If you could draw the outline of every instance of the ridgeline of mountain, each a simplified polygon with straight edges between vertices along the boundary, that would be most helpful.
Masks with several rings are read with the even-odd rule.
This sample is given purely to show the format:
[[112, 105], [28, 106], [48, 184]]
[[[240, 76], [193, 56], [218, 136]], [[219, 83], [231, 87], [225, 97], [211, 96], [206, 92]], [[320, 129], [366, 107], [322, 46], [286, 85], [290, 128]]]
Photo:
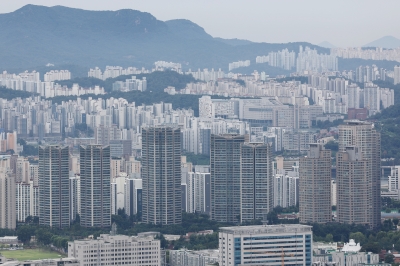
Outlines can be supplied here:
[[335, 46], [329, 42], [327, 41], [325, 41], [320, 43], [317, 45], [325, 48], [330, 48], [328, 49], [332, 48], [336, 48], [336, 46]]
[[390, 49], [396, 48], [400, 47], [400, 39], [396, 38], [392, 36], [385, 36], [381, 38], [367, 44], [362, 47], [380, 47]]
[[280, 44], [255, 43], [239, 40], [241, 45], [230, 44], [215, 38], [206, 33], [204, 29], [189, 20], [172, 20], [164, 22], [157, 19], [149, 13], [126, 9], [117, 11], [89, 11], [60, 6], [48, 7], [32, 5], [27, 5], [11, 13], [0, 14], [0, 26], [2, 30], [0, 37], [0, 68], [6, 69], [15, 68], [27, 68], [46, 65], [48, 63], [58, 65], [72, 65], [88, 67], [111, 65], [149, 67], [156, 61], [162, 60], [181, 63], [185, 69], [210, 68], [221, 68], [227, 71], [228, 63], [239, 60], [250, 60], [254, 61], [256, 56], [263, 55], [286, 48], [297, 52], [300, 45], [316, 48], [319, 52], [328, 53], [328, 49], [303, 42]]
[[231, 39], [225, 39], [217, 37], [214, 39], [233, 46], [237, 46], [251, 44], [254, 43], [248, 40], [238, 39], [237, 38]]

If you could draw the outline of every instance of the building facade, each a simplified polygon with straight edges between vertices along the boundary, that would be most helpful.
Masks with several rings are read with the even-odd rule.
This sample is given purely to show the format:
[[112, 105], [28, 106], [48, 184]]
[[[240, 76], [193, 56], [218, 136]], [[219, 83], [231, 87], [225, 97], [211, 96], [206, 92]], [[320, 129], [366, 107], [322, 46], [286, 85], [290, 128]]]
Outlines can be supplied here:
[[180, 129], [166, 126], [142, 128], [142, 208], [142, 220], [144, 223], [157, 224], [180, 224], [182, 219], [181, 196], [181, 156]]
[[217, 135], [211, 134], [211, 154], [210, 158], [211, 170], [211, 219], [221, 222], [225, 222], [236, 223], [240, 221], [240, 168], [241, 144], [245, 142], [245, 137], [243, 135], [231, 134]]
[[218, 261], [219, 254], [218, 250], [199, 250], [197, 251], [182, 249], [178, 250], [173, 250], [169, 251], [170, 261], [170, 266], [204, 266], [215, 265]]
[[15, 179], [11, 172], [10, 167], [10, 156], [0, 156], [0, 228], [5, 228], [14, 230], [16, 227], [16, 190]]
[[98, 265], [120, 265], [155, 266], [161, 266], [160, 240], [156, 240], [152, 237], [141, 237], [121, 235], [105, 234], [94, 240], [78, 240], [68, 243], [68, 257], [78, 259], [81, 266]]
[[69, 227], [70, 223], [69, 176], [69, 149], [65, 145], [65, 147], [57, 145], [49, 145], [47, 146], [39, 146], [39, 221], [40, 225], [58, 228], [64, 228]]
[[[339, 153], [337, 153], [337, 221], [345, 223], [361, 223], [375, 229], [381, 222], [381, 198], [380, 194], [381, 164], [380, 134], [374, 128], [373, 123], [354, 120], [347, 120], [344, 124], [339, 126]], [[366, 212], [359, 214], [361, 208]]]
[[273, 182], [274, 180], [272, 166], [272, 148], [269, 144], [257, 143], [243, 143], [241, 146], [240, 161], [241, 159], [240, 168], [240, 219], [241, 223], [247, 221], [258, 220], [267, 221], [267, 215], [273, 208]]
[[301, 223], [326, 223], [332, 221], [331, 206], [331, 150], [325, 150], [321, 144], [310, 144], [310, 149], [307, 156], [300, 158], [299, 171], [299, 218]]
[[86, 146], [80, 146], [80, 182], [81, 202], [80, 225], [86, 227], [107, 227], [111, 225], [111, 210], [110, 163], [110, 146], [94, 145], [90, 145]]
[[312, 262], [312, 227], [310, 226], [295, 224], [285, 225], [269, 225], [247, 226], [225, 227], [220, 228], [219, 237], [219, 266], [225, 266], [254, 265], [300, 265], [309, 266]]

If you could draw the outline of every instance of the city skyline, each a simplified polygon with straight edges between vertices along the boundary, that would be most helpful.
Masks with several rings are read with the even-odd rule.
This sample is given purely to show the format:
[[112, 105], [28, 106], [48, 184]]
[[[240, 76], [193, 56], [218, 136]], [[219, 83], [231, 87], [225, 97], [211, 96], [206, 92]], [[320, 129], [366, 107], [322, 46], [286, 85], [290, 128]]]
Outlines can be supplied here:
[[[28, 4], [51, 6], [60, 5], [75, 8], [90, 10], [109, 10], [132, 9], [150, 13], [159, 20], [188, 19], [202, 27], [214, 37], [246, 39], [255, 42], [280, 43], [303, 41], [318, 44], [326, 41], [338, 47], [359, 46], [365, 45], [384, 36], [392, 36], [400, 39], [396, 29], [396, 12], [400, 7], [400, 1], [385, 1], [386, 5], [391, 7], [377, 9], [375, 1], [338, 1], [328, 6], [322, 2], [314, 0], [299, 3], [295, 1], [252, 3], [237, 0], [233, 2], [225, 0], [216, 2], [196, 3], [179, 0], [169, 1], [168, 4], [161, 0], [145, 1], [137, 1], [119, 0], [111, 2], [103, 2], [68, 0], [16, 0], [0, 6], [0, 13], [7, 13], [12, 12]], [[342, 31], [350, 26], [357, 29], [357, 36], [352, 30]], [[230, 19], [233, 17], [251, 17], [251, 20], [241, 19]], [[220, 12], [229, 6], [230, 12]], [[357, 20], [354, 20], [354, 10], [357, 10]], [[374, 13], [374, 20], [370, 19], [370, 13]]]

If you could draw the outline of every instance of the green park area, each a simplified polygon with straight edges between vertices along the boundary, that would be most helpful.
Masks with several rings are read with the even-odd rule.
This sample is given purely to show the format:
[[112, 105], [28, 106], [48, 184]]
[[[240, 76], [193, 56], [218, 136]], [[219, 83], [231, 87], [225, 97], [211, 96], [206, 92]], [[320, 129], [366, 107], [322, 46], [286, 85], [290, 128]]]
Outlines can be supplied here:
[[29, 260], [50, 259], [62, 258], [63, 256], [56, 252], [43, 249], [24, 249], [22, 250], [2, 250], [1, 249], [0, 254], [8, 259], [13, 259], [21, 261]]

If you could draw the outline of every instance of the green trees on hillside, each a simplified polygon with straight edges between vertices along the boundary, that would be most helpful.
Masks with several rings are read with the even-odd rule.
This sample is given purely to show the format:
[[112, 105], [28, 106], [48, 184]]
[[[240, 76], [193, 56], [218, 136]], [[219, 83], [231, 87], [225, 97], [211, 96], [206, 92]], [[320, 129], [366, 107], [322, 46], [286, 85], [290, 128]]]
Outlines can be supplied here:
[[24, 91], [16, 90], [9, 89], [3, 86], [0, 86], [0, 98], [9, 100], [20, 97], [21, 98], [26, 98], [30, 97], [35, 94], [28, 92]]

